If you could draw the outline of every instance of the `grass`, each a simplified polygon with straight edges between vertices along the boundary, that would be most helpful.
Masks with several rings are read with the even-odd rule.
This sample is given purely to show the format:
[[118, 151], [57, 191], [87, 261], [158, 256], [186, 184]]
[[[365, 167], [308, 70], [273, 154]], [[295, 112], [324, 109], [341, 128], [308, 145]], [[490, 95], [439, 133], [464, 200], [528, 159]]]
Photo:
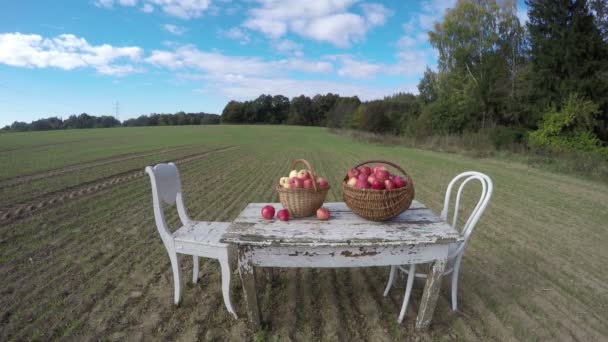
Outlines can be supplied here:
[[[256, 333], [248, 328], [240, 285], [235, 272], [231, 295], [241, 318], [233, 320], [222, 305], [218, 264], [202, 261], [199, 284], [185, 286], [181, 306], [172, 306], [172, 277], [168, 258], [154, 226], [148, 179], [143, 175], [33, 212], [0, 228], [0, 340], [115, 340], [119, 339], [206, 340], [476, 340], [602, 340], [608, 337], [608, 273], [605, 269], [608, 213], [608, 185], [534, 168], [511, 160], [470, 158], [466, 156], [360, 142], [316, 127], [224, 126], [153, 127], [0, 134], [0, 212], [19, 203], [34, 203], [48, 193], [110, 178], [115, 174], [165, 160], [179, 160], [196, 153], [201, 157], [179, 164], [189, 213], [198, 220], [232, 220], [249, 202], [278, 201], [271, 185], [289, 170], [292, 159], [305, 158], [333, 185], [327, 200], [341, 200], [339, 183], [346, 169], [358, 161], [374, 158], [395, 161], [411, 173], [416, 183], [416, 197], [438, 213], [447, 182], [459, 172], [472, 169], [490, 174], [496, 186], [491, 204], [475, 231], [465, 256], [461, 275], [460, 300], [462, 315], [450, 312], [448, 286], [444, 286], [430, 331], [414, 331], [414, 319], [423, 285], [416, 283], [406, 321], [401, 326], [394, 324], [402, 301], [403, 279], [387, 298], [381, 296], [389, 270], [382, 268], [356, 269], [276, 269], [271, 283], [262, 271], [258, 278], [265, 330]], [[182, 258], [183, 281], [190, 279], [191, 260]], [[168, 216], [169, 222], [177, 224], [174, 210]], [[476, 194], [472, 191], [465, 194], [469, 200]], [[233, 148], [204, 153], [229, 146]]]
[[[400, 145], [407, 147], [450, 153], [455, 153], [476, 158], [489, 158], [500, 159], [508, 162], [521, 163], [548, 171], [572, 175], [608, 184], [608, 161], [605, 156], [598, 152], [566, 151], [560, 153], [535, 150], [530, 149], [524, 141], [516, 142], [512, 136], [504, 136], [505, 128], [501, 130], [495, 129], [489, 129], [459, 134], [418, 137], [405, 135], [399, 136], [387, 134], [378, 134], [356, 130], [348, 130], [332, 129], [331, 132], [364, 142], [388, 145]], [[524, 134], [523, 131], [516, 131], [520, 134]]]

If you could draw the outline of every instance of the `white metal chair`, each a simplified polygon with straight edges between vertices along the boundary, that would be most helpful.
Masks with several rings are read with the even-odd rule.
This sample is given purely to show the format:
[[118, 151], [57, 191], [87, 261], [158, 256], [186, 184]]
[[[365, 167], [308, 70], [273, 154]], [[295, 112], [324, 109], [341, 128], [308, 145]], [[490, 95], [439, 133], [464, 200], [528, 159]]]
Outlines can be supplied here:
[[[450, 246], [449, 250], [448, 261], [444, 275], [452, 273], [451, 284], [452, 311], [457, 311], [457, 298], [458, 278], [461, 260], [467, 243], [474, 228], [487, 206], [491, 197], [493, 189], [493, 184], [491, 179], [486, 175], [482, 173], [473, 171], [468, 171], [456, 176], [449, 184], [445, 196], [443, 209], [440, 216], [443, 220], [448, 221], [450, 199], [453, 186], [460, 180], [464, 178], [457, 193], [451, 226], [456, 228], [462, 190], [466, 184], [473, 180], [477, 180], [482, 184], [482, 189], [480, 198], [465, 224], [461, 232], [464, 241]], [[407, 280], [404, 298], [401, 310], [398, 319], [398, 323], [401, 323], [404, 319], [412, 289], [414, 277], [426, 278], [426, 274], [420, 273], [416, 273], [416, 265], [413, 264], [406, 267], [398, 265], [391, 266], [391, 268], [388, 282], [383, 295], [387, 296], [390, 289], [394, 282], [396, 270], [400, 270], [407, 274]]]
[[[180, 300], [181, 286], [178, 254], [193, 255], [193, 274], [192, 279], [193, 283], [197, 283], [199, 270], [199, 257], [213, 258], [219, 261], [221, 269], [223, 299], [227, 310], [236, 318], [237, 316], [232, 306], [229, 293], [231, 272], [229, 266], [229, 254], [228, 245], [219, 241], [222, 235], [231, 223], [225, 222], [207, 222], [191, 220], [187, 214], [183, 201], [181, 183], [178, 170], [174, 163], [160, 164], [153, 167], [149, 166], [145, 169], [150, 177], [152, 187], [154, 214], [157, 227], [170, 259], [173, 272], [174, 286], [174, 303], [178, 304]], [[176, 205], [182, 227], [171, 233], [165, 219], [163, 204], [170, 205]]]

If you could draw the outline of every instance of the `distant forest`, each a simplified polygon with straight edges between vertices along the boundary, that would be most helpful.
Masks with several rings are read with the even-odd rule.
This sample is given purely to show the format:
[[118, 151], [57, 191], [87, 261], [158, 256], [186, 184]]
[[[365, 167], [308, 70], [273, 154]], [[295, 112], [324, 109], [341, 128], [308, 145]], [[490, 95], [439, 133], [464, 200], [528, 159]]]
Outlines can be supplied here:
[[113, 116], [92, 116], [85, 113], [78, 115], [70, 115], [67, 119], [63, 120], [57, 117], [53, 117], [36, 120], [30, 123], [20, 122], [16, 122], [1, 129], [0, 131], [15, 132], [56, 130], [67, 129], [98, 128], [105, 128], [125, 126], [127, 127], [140, 126], [157, 126], [180, 125], [208, 125], [221, 123], [219, 114], [199, 113], [189, 113], [179, 112], [174, 114], [158, 114], [142, 115], [137, 118], [125, 120], [122, 123]]
[[[429, 44], [438, 52], [437, 71], [427, 68], [418, 85], [419, 94], [398, 93], [380, 100], [362, 101], [357, 97], [343, 97], [332, 93], [311, 97], [301, 95], [291, 99], [281, 95], [262, 95], [251, 101], [229, 101], [220, 116], [202, 113], [153, 114], [122, 122], [123, 126], [207, 124], [283, 124], [355, 129], [376, 133], [422, 137], [449, 135], [462, 135], [483, 131], [500, 138], [501, 144], [522, 143], [533, 149], [552, 152], [585, 151], [608, 157], [608, 0], [527, 0], [528, 20], [524, 26], [517, 17], [517, 0], [459, 0], [428, 33]], [[119, 126], [120, 122], [109, 116], [95, 117], [82, 114], [63, 121], [56, 118], [42, 119], [29, 124], [17, 122], [3, 129], [8, 131]]]

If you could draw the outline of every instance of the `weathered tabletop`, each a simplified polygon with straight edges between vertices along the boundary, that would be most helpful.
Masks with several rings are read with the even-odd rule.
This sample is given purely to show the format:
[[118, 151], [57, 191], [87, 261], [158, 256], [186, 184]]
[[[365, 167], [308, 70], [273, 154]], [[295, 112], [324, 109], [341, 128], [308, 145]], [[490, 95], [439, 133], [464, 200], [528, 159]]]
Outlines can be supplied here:
[[238, 245], [239, 273], [241, 278], [249, 318], [255, 329], [260, 327], [261, 315], [258, 304], [255, 279], [255, 266], [270, 267], [363, 267], [431, 263], [417, 318], [416, 327], [423, 329], [429, 326], [438, 296], [443, 272], [447, 261], [449, 245], [462, 240], [459, 233], [435, 215], [425, 206], [415, 200], [409, 209], [394, 219], [384, 222], [374, 222], [363, 219], [356, 215], [342, 202], [324, 203], [331, 213], [330, 221], [318, 221], [316, 217], [304, 218], [297, 218], [284, 222], [277, 219], [266, 220], [261, 217], [261, 208], [269, 204], [277, 208], [282, 208], [279, 203], [250, 203], [233, 222], [222, 237], [221, 242]]
[[375, 222], [366, 220], [356, 215], [342, 202], [334, 202], [324, 203], [324, 207], [329, 209], [332, 217], [327, 221], [321, 221], [313, 217], [294, 219], [284, 222], [277, 219], [271, 220], [266, 220], [261, 217], [261, 210], [263, 206], [270, 204], [279, 209], [281, 204], [273, 203], [250, 203], [234, 221], [222, 238], [222, 242], [243, 245], [266, 246], [325, 246], [329, 247], [346, 246], [370, 246], [447, 244], [459, 241], [461, 237], [454, 229], [445, 222], [441, 220], [425, 206], [418, 201], [414, 201], [409, 209], [394, 219], [384, 222]]

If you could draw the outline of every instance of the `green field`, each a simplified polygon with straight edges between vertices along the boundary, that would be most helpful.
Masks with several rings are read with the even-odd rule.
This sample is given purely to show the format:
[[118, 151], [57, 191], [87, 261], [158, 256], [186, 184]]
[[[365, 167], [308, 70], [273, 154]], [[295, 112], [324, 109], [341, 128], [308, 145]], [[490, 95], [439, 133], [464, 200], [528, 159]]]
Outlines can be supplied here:
[[[608, 228], [608, 186], [532, 168], [522, 164], [389, 146], [361, 144], [318, 127], [218, 126], [150, 127], [1, 134], [0, 144], [0, 340], [194, 340], [347, 340], [565, 340], [596, 341], [608, 339]], [[431, 328], [425, 332], [414, 331], [414, 319], [422, 290], [422, 282], [416, 283], [406, 321], [401, 325], [395, 324], [402, 298], [403, 280], [387, 299], [381, 295], [388, 275], [388, 268], [348, 269], [277, 269], [271, 283], [262, 271], [257, 273], [265, 329], [256, 333], [248, 328], [238, 274], [233, 274], [232, 297], [240, 317], [235, 321], [225, 310], [221, 299], [219, 265], [202, 260], [199, 284], [188, 283], [192, 259], [182, 258], [184, 290], [179, 308], [172, 305], [172, 276], [169, 260], [154, 225], [149, 181], [141, 171], [148, 164], [171, 160], [179, 162], [188, 210], [194, 219], [230, 221], [250, 202], [278, 201], [272, 186], [296, 158], [305, 158], [333, 185], [328, 200], [341, 200], [340, 181], [348, 167], [364, 159], [388, 159], [401, 165], [414, 177], [417, 198], [439, 213], [446, 184], [459, 172], [476, 169], [491, 176], [495, 185], [493, 200], [476, 230], [464, 257], [459, 293], [461, 313], [451, 313], [448, 287], [444, 285]], [[476, 194], [472, 190], [466, 194], [471, 201]], [[177, 223], [175, 212], [169, 222]]]

